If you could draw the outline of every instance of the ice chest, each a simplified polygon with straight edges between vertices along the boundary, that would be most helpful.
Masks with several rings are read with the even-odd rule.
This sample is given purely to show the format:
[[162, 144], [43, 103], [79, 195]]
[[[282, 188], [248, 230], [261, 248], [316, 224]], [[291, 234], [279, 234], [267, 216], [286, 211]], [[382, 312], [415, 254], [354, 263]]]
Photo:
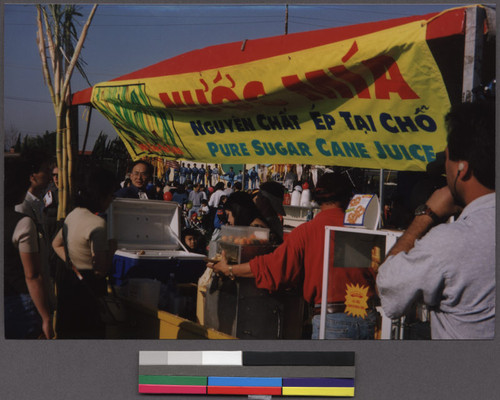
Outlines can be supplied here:
[[130, 278], [141, 278], [156, 279], [164, 283], [173, 277], [177, 283], [196, 283], [206, 268], [205, 255], [187, 252], [180, 245], [180, 211], [177, 203], [157, 200], [121, 199], [113, 200], [108, 212], [108, 237], [113, 238], [117, 241], [118, 249], [113, 258], [113, 269], [112, 276], [116, 285], [121, 285]]

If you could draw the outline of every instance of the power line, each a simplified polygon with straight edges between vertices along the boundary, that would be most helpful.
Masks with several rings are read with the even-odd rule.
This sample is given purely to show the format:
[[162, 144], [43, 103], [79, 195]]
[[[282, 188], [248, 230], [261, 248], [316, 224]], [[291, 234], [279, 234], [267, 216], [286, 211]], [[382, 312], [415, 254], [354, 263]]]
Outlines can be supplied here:
[[[290, 15], [290, 18], [297, 19], [311, 20], [318, 21], [322, 21], [327, 22], [331, 21], [342, 22], [346, 22], [346, 19], [339, 19], [335, 20], [331, 18], [319, 17], [310, 17], [294, 15]], [[412, 14], [397, 14], [395, 15], [402, 16], [409, 16]], [[354, 18], [357, 16], [353, 15], [350, 17]], [[377, 14], [375, 13], [369, 13], [372, 14]]]
[[[99, 17], [109, 17], [126, 18], [130, 17], [131, 18], [157, 18], [180, 19], [184, 18], [189, 19], [197, 18], [213, 20], [214, 18], [213, 16], [199, 15], [194, 15], [188, 14], [184, 15], [177, 15], [173, 16], [169, 15], [135, 15], [137, 14], [131, 15], [132, 14], [124, 15], [102, 14], [98, 14]], [[228, 15], [222, 18], [228, 19], [228, 18], [232, 19], [241, 18], [248, 18], [248, 15]], [[279, 15], [252, 15], [252, 17], [259, 18], [275, 18]]]
[[[172, 15], [152, 15], [142, 14], [138, 15], [135, 11], [134, 14], [125, 14], [105, 13], [97, 14], [96, 17], [135, 18], [146, 18], [150, 20], [143, 23], [110, 23], [100, 24], [95, 22], [91, 25], [95, 28], [106, 28], [125, 27], [129, 28], [138, 27], [142, 28], [151, 27], [167, 27], [216, 25], [253, 24], [280, 23], [281, 19], [280, 14], [272, 15], [230, 15], [223, 17], [223, 21], [217, 21], [217, 17], [211, 16], [186, 14], [185, 16], [176, 14], [173, 18]], [[332, 12], [339, 11], [348, 13], [354, 20], [358, 14], [377, 14], [383, 16], [404, 16], [413, 15], [413, 12], [381, 11], [377, 11], [375, 7], [371, 7], [368, 9], [358, 8], [354, 9], [332, 5], [320, 5], [315, 9], [310, 12], [321, 12], [321, 16], [328, 12]], [[310, 11], [312, 6], [292, 5], [290, 8], [290, 19], [292, 19], [298, 24], [322, 27], [328, 27], [330, 26], [301, 22], [297, 20], [310, 20], [341, 23], [347, 21], [344, 19], [334, 19], [322, 17], [309, 17], [301, 15], [294, 15], [293, 11], [302, 11], [307, 7]], [[4, 26], [34, 26], [34, 23], [19, 22], [19, 23], [4, 21]], [[174, 20], [181, 20], [185, 18], [191, 20], [196, 19], [206, 19], [208, 22], [171, 22]], [[169, 19], [164, 23], [151, 23], [151, 18], [156, 18]], [[31, 10], [25, 9], [23, 10], [10, 10], [9, 12], [29, 13]], [[245, 21], [231, 21], [237, 19], [244, 19], [248, 19]]]
[[[329, 5], [325, 5], [324, 7], [334, 11], [342, 11], [352, 13], [353, 15], [356, 13], [377, 14], [391, 16], [389, 15], [398, 16], [410, 16], [415, 14], [412, 12], [406, 12], [384, 11], [376, 11], [376, 8], [381, 6], [376, 4], [371, 5], [375, 7], [366, 7], [370, 5], [359, 6], [363, 8], [354, 8], [357, 5], [352, 5], [353, 8], [346, 8], [341, 6]], [[442, 3], [438, 5], [443, 7], [443, 9], [448, 8], [447, 4]], [[423, 14], [433, 12], [431, 11], [423, 11]], [[426, 4], [429, 6], [434, 6], [437, 4]], [[411, 4], [405, 5], [410, 7], [414, 6]], [[449, 8], [454, 7], [450, 3]], [[391, 8], [394, 9], [394, 5], [391, 5]], [[423, 3], [419, 5], [426, 6]], [[386, 11], [389, 7], [385, 7]], [[401, 4], [401, 6], [406, 6], [403, 4]]]
[[[291, 4], [290, 10], [303, 12], [306, 8], [310, 9], [314, 8], [322, 13], [326, 11], [341, 11], [348, 12], [353, 14], [358, 13], [376, 14], [385, 15], [404, 16], [413, 15], [406, 12], [400, 12], [394, 11], [394, 4], [389, 11], [387, 5], [383, 11], [378, 11], [375, 9], [381, 5], [371, 4], [372, 7], [366, 7], [371, 5], [357, 6], [354, 3], [350, 9], [342, 6], [323, 4], [312, 5], [304, 4]], [[138, 18], [170, 18], [187, 18], [191, 19], [196, 18], [208, 19], [213, 20], [213, 16], [199, 15], [194, 15], [190, 13], [183, 15], [178, 13], [178, 11], [192, 11], [195, 6], [185, 5], [175, 5], [176, 11], [175, 15], [167, 14], [167, 11], [162, 15], [146, 13], [139, 13], [138, 9], [131, 6], [128, 14], [102, 12], [103, 6], [97, 9], [96, 17]], [[17, 9], [6, 7], [5, 14], [15, 13], [30, 14], [34, 14], [34, 8], [26, 4], [23, 9]], [[277, 15], [264, 15], [260, 14], [254, 16], [260, 18], [276, 18], [281, 12], [281, 8], [276, 8]], [[227, 18], [248, 18], [248, 15], [227, 15]], [[400, 8], [407, 7], [412, 7], [412, 4], [399, 4]], [[152, 10], [159, 5], [149, 4]], [[113, 4], [107, 4], [106, 8], [112, 8]], [[450, 9], [455, 5], [449, 4]], [[443, 3], [442, 6], [447, 7], [448, 5]], [[431, 7], [436, 4], [428, 4]]]
[[[139, 27], [143, 28], [148, 27], [164, 27], [166, 28], [174, 26], [176, 27], [183, 26], [203, 26], [208, 25], [213, 26], [214, 24], [219, 25], [231, 25], [266, 24], [275, 23], [280, 21], [280, 17], [275, 17], [274, 16], [275, 20], [269, 20], [265, 21], [255, 20], [232, 22], [219, 22], [212, 19], [208, 22], [178, 23], [167, 22], [165, 23], [157, 23], [153, 24], [149, 22], [139, 23], [129, 24], [131, 23], [104, 23], [106, 24], [93, 23], [92, 26], [94, 28], [101, 28], [124, 27], [130, 28], [131, 27]], [[33, 24], [29, 23], [5, 23], [4, 26], [34, 26]]]
[[51, 101], [47, 100], [35, 99], [25, 98], [13, 96], [4, 96], [4, 99], [9, 100], [20, 101], [33, 102], [42, 103], [46, 103], [53, 104]]
[[[310, 26], [320, 28], [332, 28], [332, 25], [326, 25], [310, 23], [306, 22], [294, 21], [293, 17], [292, 19], [291, 17], [292, 22], [297, 25]], [[334, 22], [333, 19], [332, 22]], [[338, 22], [340, 22], [339, 20]], [[342, 22], [344, 22], [343, 20]]]
[[[16, 127], [12, 127], [9, 129], [15, 129], [15, 132], [11, 132], [14, 134], [27, 135], [34, 135], [41, 136], [45, 134], [45, 132], [28, 130], [26, 129], [20, 129]], [[54, 129], [46, 129], [45, 131], [52, 132], [50, 131], [54, 131]]]
[[[137, 10], [132, 8], [128, 14], [122, 14], [102, 12], [102, 7], [97, 9], [96, 17], [106, 17], [129, 18], [165, 18], [172, 19], [185, 18], [189, 19], [198, 18], [213, 20], [214, 16], [200, 15], [194, 15], [190, 12], [183, 15], [176, 12], [175, 15], [169, 14], [165, 11], [162, 15], [146, 13], [139, 14]], [[6, 7], [6, 11], [5, 14], [15, 13], [30, 14], [35, 15], [34, 6], [32, 10], [27, 8], [21, 10]], [[253, 16], [260, 18], [276, 18], [281, 13], [281, 9], [276, 9], [276, 15], [265, 15], [259, 14]], [[248, 18], [248, 15], [228, 15], [223, 18]], [[187, 11], [192, 11], [194, 7], [183, 7]], [[151, 9], [154, 9], [155, 5], [150, 3]], [[200, 7], [196, 6], [197, 10]], [[180, 11], [180, 8], [176, 9]]]
[[[22, 69], [27, 70], [36, 70], [41, 72], [41, 67], [25, 66], [27, 65], [11, 64], [5, 63], [3, 68], [12, 68], [18, 70]], [[110, 72], [99, 72], [87, 71], [85, 72], [89, 75], [96, 76], [102, 76], [108, 78], [112, 78], [116, 77], [116, 73]]]

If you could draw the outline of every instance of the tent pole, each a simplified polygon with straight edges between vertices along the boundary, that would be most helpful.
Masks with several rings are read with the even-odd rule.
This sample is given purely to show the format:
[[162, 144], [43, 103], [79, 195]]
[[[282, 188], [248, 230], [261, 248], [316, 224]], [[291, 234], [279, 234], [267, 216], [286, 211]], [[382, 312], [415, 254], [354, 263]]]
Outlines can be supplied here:
[[288, 33], [288, 23], [289, 19], [288, 10], [288, 4], [286, 4], [285, 13], [285, 33], [283, 34], [287, 35]]
[[246, 164], [243, 164], [242, 177], [242, 191], [245, 191], [245, 176]]
[[155, 162], [154, 165], [153, 178], [152, 176], [153, 180], [153, 183], [156, 183], [157, 167], [157, 162]]
[[462, 102], [471, 102], [475, 100], [476, 95], [474, 92], [481, 85], [481, 63], [483, 55], [483, 36], [485, 16], [485, 10], [480, 7], [472, 7], [466, 9], [466, 19], [464, 53], [463, 82], [462, 95]]
[[86, 145], [89, 133], [90, 123], [91, 122], [92, 106], [89, 106], [89, 112], [87, 124], [86, 129], [83, 146], [82, 149], [82, 156], [84, 156]]
[[356, 187], [355, 183], [352, 178], [350, 174], [349, 175], [349, 170], [345, 170], [344, 173], [346, 173], [347, 176], [351, 183], [354, 188], [355, 190], [356, 188]]
[[[379, 205], [379, 211], [381, 217], [383, 215], [384, 205], [383, 207], [384, 199], [384, 169], [380, 169], [379, 178], [379, 200], [380, 198]], [[381, 229], [382, 225], [382, 218], [379, 218], [378, 227], [376, 228]]]

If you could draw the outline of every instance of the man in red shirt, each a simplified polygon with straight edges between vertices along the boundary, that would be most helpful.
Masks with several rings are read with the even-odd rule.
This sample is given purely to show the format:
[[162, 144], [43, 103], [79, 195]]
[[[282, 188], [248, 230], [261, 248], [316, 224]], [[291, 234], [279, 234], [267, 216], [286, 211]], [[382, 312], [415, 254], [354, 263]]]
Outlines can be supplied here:
[[[321, 302], [322, 278], [325, 226], [343, 226], [344, 212], [351, 195], [352, 186], [346, 176], [330, 172], [321, 177], [314, 192], [314, 199], [319, 204], [321, 212], [312, 220], [297, 227], [288, 235], [284, 243], [272, 253], [256, 257], [247, 263], [236, 265], [229, 265], [225, 259], [211, 267], [216, 271], [231, 277], [255, 277], [256, 287], [274, 291], [303, 284], [303, 298], [314, 307], [313, 328], [312, 338], [319, 338], [319, 313]], [[374, 308], [376, 295], [374, 271], [370, 268], [339, 268], [333, 267], [329, 276], [328, 311], [325, 335], [327, 339], [373, 339], [378, 314]], [[346, 312], [345, 302], [348, 285], [358, 285], [367, 289], [368, 307], [365, 317], [356, 316]], [[334, 235], [332, 231], [330, 249], [330, 265], [333, 265], [334, 251]]]

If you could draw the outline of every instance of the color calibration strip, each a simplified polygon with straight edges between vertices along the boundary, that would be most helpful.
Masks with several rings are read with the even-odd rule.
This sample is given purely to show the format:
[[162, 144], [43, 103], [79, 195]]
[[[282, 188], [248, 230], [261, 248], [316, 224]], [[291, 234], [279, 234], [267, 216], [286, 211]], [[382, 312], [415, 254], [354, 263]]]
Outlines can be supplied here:
[[354, 352], [257, 352], [235, 351], [141, 351], [139, 355], [139, 393], [148, 394], [196, 394], [221, 395], [225, 394], [244, 395], [308, 396], [354, 397]]

